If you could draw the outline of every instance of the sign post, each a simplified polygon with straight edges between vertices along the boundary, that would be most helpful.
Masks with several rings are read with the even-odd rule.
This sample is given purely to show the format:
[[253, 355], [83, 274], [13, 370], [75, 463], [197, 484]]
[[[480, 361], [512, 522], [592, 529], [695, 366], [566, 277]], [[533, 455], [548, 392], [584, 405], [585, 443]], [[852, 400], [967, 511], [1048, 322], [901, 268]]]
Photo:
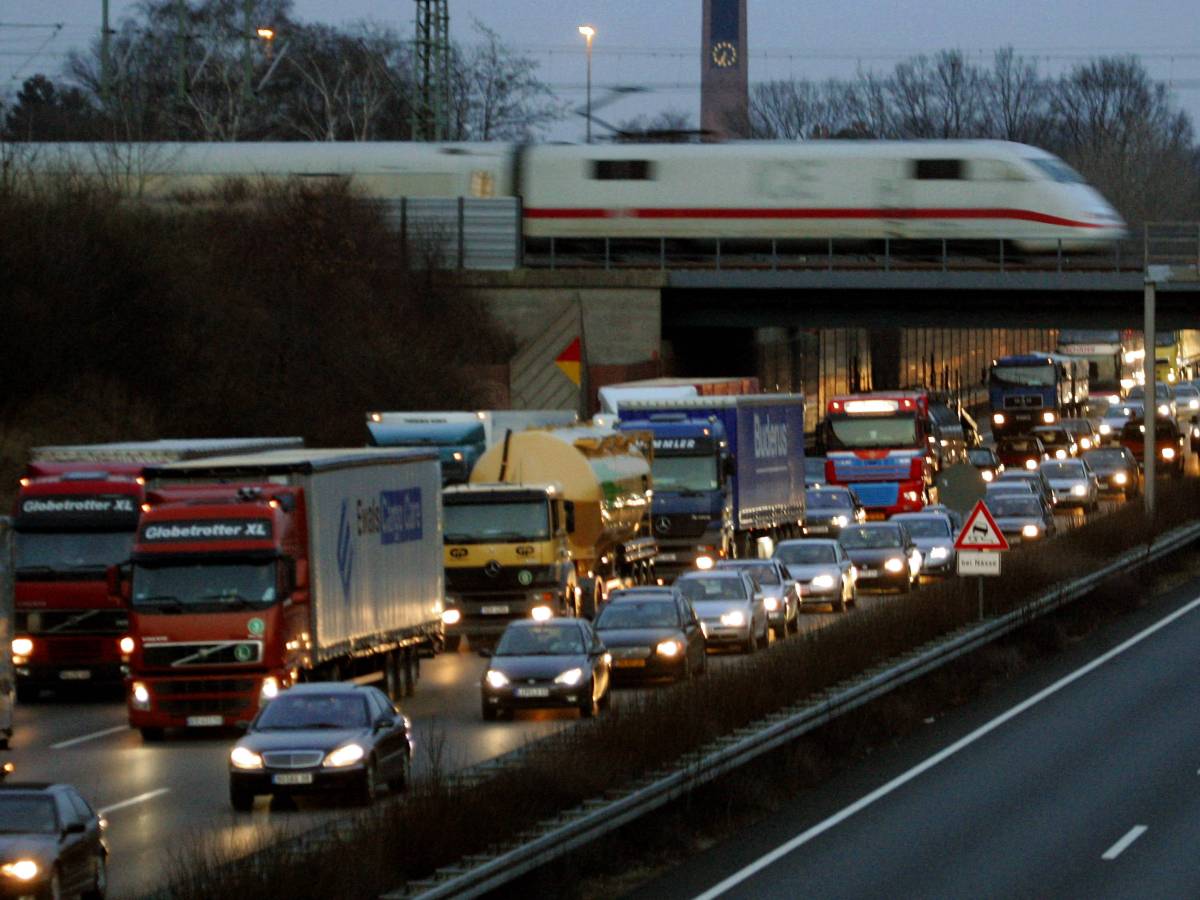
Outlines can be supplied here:
[[1009, 544], [982, 499], [977, 501], [955, 541], [958, 575], [978, 575], [979, 619], [984, 619], [984, 577], [998, 576], [1001, 572], [1001, 559], [999, 552], [1009, 550]]

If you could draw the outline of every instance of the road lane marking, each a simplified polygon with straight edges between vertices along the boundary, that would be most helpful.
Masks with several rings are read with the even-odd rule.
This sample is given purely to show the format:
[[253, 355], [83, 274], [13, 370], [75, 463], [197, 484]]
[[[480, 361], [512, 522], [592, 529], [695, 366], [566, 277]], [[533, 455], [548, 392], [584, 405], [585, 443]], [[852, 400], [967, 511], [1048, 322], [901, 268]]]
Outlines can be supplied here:
[[1126, 835], [1119, 840], [1102, 855], [1103, 860], [1114, 860], [1135, 841], [1144, 833], [1148, 830], [1148, 827], [1143, 825], [1136, 825]]
[[164, 787], [147, 792], [117, 803], [101, 808], [97, 810], [100, 815], [106, 815], [112, 812], [148, 801], [169, 792], [169, 788]]
[[837, 825], [873, 804], [1034, 706], [1113, 659], [1200, 606], [1199, 597], [1083, 666], [1018, 704], [937, 753], [836, 813], [782, 844], [699, 895], [693, 900], [713, 900]]
[[49, 749], [64, 749], [78, 744], [124, 731], [129, 731], [129, 726], [126, 724], [105, 729], [78, 737], [53, 744]]

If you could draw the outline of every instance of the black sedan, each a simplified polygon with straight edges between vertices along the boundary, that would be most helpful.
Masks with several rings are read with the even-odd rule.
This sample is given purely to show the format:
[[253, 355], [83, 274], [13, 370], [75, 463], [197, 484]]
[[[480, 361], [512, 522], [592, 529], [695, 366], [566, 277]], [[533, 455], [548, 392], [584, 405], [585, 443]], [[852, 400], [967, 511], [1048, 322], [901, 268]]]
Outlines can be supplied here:
[[6, 783], [0, 786], [0, 897], [47, 897], [78, 896], [103, 899], [107, 890], [107, 845], [104, 835], [104, 821], [72, 786], [65, 784], [34, 784]]
[[690, 604], [678, 589], [667, 587], [648, 587], [613, 592], [595, 624], [596, 631], [612, 658], [613, 679], [667, 677], [682, 680], [706, 670], [706, 643], [699, 620]]
[[907, 594], [918, 581], [922, 563], [922, 556], [906, 527], [899, 523], [888, 521], [867, 523], [843, 529], [839, 541], [850, 557], [858, 571], [858, 587], [863, 588], [896, 588]]
[[993, 517], [1007, 539], [1011, 542], [1019, 540], [1024, 542], [1044, 539], [1056, 533], [1056, 523], [1053, 515], [1038, 496], [1031, 493], [1027, 495], [1014, 494], [991, 496], [987, 497], [987, 505]]
[[298, 794], [333, 792], [348, 795], [358, 804], [370, 805], [384, 783], [394, 791], [402, 790], [408, 782], [412, 753], [411, 729], [407, 718], [399, 714], [385, 694], [377, 688], [349, 683], [328, 682], [297, 685], [279, 694], [263, 708], [229, 754], [230, 802], [236, 811], [249, 811], [257, 795]]
[[1120, 493], [1126, 497], [1137, 496], [1140, 492], [1140, 468], [1137, 460], [1129, 449], [1123, 446], [1105, 446], [1086, 451], [1083, 456], [1096, 474], [1101, 491]]
[[1005, 467], [993, 448], [980, 446], [967, 450], [968, 462], [980, 471], [981, 476], [985, 482], [993, 482], [1003, 472]]
[[805, 493], [805, 515], [804, 534], [811, 536], [836, 536], [844, 527], [866, 521], [866, 512], [856, 496], [849, 488], [836, 486], [827, 486], [819, 488], [808, 488]]
[[531, 619], [513, 621], [507, 626], [494, 651], [481, 650], [481, 655], [492, 657], [481, 681], [483, 719], [490, 720], [519, 708], [578, 708], [582, 717], [592, 717], [598, 708], [608, 704], [612, 658], [589, 622], [583, 619], [563, 618], [539, 622]]

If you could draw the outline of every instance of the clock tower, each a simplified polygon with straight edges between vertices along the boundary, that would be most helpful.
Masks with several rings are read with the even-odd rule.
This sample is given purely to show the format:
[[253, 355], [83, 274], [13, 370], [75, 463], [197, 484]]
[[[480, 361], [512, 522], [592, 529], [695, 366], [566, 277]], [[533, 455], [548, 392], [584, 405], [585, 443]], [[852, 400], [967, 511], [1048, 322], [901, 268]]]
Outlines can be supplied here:
[[747, 53], [747, 0], [703, 0], [703, 21], [701, 71], [701, 128], [710, 133], [709, 140], [749, 137], [749, 115]]

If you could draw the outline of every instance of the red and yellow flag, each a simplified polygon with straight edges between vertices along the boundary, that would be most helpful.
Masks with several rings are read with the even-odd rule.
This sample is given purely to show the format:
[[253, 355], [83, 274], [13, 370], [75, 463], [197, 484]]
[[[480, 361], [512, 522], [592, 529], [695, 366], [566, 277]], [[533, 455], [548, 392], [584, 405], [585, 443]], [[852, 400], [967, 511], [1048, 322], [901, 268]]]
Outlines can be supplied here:
[[577, 337], [555, 358], [555, 364], [571, 382], [577, 386], [581, 385], [581, 339]]

